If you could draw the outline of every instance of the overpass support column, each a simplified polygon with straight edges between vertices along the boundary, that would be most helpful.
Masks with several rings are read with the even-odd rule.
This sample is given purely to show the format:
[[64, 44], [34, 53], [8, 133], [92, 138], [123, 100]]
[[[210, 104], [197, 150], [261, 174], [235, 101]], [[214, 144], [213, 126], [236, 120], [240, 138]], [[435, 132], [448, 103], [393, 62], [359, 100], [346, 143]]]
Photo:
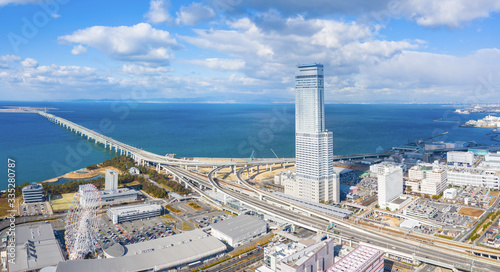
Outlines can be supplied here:
[[261, 200], [262, 202], [263, 198], [263, 194], [259, 194], [259, 200]]
[[185, 165], [185, 170], [188, 170], [188, 165]]
[[257, 174], [259, 174], [260, 170], [259, 169], [259, 165], [257, 165]]
[[198, 165], [196, 165], [196, 170], [198, 170]]
[[233, 172], [235, 176], [237, 174], [236, 171], [236, 164], [233, 168]]

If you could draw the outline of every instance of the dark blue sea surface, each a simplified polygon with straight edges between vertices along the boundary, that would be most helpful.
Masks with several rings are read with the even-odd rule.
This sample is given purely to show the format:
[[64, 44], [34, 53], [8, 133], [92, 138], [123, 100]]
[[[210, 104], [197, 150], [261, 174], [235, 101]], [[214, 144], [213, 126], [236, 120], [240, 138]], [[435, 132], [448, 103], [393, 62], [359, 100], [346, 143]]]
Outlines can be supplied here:
[[[256, 158], [273, 157], [272, 148], [279, 157], [294, 157], [294, 104], [251, 105], [233, 104], [188, 104], [85, 102], [0, 102], [0, 106], [25, 106], [57, 108], [49, 112], [126, 143], [159, 154], [174, 153], [181, 157], [249, 157], [254, 149]], [[405, 144], [414, 140], [427, 138], [448, 131], [447, 135], [434, 139], [438, 141], [474, 141], [484, 144], [496, 144], [487, 133], [492, 129], [458, 128], [466, 120], [483, 118], [485, 114], [457, 115], [451, 113], [453, 108], [440, 105], [351, 105], [333, 104], [325, 106], [326, 128], [334, 133], [334, 154], [370, 153], [382, 149], [387, 150], [394, 146]], [[16, 159], [17, 183], [43, 181], [112, 157], [116, 154], [78, 136], [36, 114], [26, 113], [0, 113], [0, 174], [4, 176], [0, 189], [6, 189], [7, 158]], [[439, 118], [458, 121], [460, 123], [434, 122]]]

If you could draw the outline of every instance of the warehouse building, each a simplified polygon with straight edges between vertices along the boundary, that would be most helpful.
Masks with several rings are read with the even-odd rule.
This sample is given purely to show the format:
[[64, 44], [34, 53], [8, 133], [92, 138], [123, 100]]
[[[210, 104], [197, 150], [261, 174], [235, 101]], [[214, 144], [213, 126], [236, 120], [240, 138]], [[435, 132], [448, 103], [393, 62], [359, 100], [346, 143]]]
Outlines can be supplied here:
[[181, 268], [191, 263], [208, 259], [218, 255], [226, 251], [226, 245], [214, 237], [209, 235], [200, 229], [189, 231], [175, 235], [134, 244], [127, 245], [124, 256], [120, 257], [100, 259], [72, 260], [58, 263], [56, 272], [64, 272], [68, 271], [75, 272], [102, 271], [169, 271], [176, 268]]
[[31, 184], [22, 188], [22, 193], [24, 201], [24, 203], [30, 203], [43, 202], [43, 188], [41, 184]]
[[8, 262], [8, 271], [12, 272], [25, 271], [37, 271], [40, 269], [47, 267], [54, 267], [61, 261], [65, 261], [60, 247], [54, 235], [52, 227], [50, 224], [39, 224], [30, 225], [16, 226], [15, 235], [15, 254], [7, 254], [9, 259], [14, 258], [12, 262]]
[[226, 242], [233, 247], [235, 247], [251, 240], [263, 234], [267, 233], [267, 223], [260, 219], [249, 215], [240, 215], [240, 216], [227, 219], [221, 222], [212, 225], [212, 235], [217, 238]]
[[136, 205], [133, 205], [117, 207], [109, 208], [107, 212], [108, 216], [112, 219], [114, 225], [122, 222], [131, 221], [150, 218], [152, 217], [156, 217], [161, 215], [163, 210], [162, 206], [155, 204], [140, 204]]

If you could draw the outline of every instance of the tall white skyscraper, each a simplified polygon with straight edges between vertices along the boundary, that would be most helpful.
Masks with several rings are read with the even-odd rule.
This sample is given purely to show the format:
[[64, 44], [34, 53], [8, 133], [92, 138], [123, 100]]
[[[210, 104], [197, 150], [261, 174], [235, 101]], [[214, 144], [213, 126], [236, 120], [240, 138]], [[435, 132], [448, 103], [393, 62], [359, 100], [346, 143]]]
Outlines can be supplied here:
[[326, 201], [340, 202], [339, 179], [333, 169], [333, 134], [325, 129], [324, 110], [324, 88], [323, 65], [319, 64], [312, 64], [310, 65], [298, 65], [298, 71], [295, 76], [296, 104], [296, 173], [294, 181], [288, 181], [285, 185], [285, 193], [315, 202]]

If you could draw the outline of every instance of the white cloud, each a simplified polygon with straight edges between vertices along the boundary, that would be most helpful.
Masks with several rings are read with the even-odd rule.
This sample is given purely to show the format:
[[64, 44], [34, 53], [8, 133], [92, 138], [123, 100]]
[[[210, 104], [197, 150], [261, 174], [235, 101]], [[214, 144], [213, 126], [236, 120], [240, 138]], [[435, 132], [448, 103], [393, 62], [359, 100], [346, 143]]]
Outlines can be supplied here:
[[0, 56], [0, 68], [6, 68], [8, 67], [13, 63], [17, 62], [21, 60], [21, 57], [13, 55], [4, 55]]
[[477, 0], [473, 1], [463, 0], [442, 0], [438, 1], [428, 0], [410, 0], [402, 3], [405, 15], [413, 20], [418, 24], [424, 26], [440, 26], [442, 25], [455, 28], [476, 19], [487, 18], [491, 13], [500, 11], [500, 1], [496, 0]]
[[98, 49], [110, 57], [118, 60], [144, 63], [150, 65], [167, 65], [172, 51], [182, 48], [172, 36], [167, 31], [156, 29], [146, 23], [140, 23], [133, 26], [121, 26], [115, 27], [99, 26], [95, 26], [75, 31], [72, 35], [59, 36], [57, 40], [73, 43], [83, 44]]
[[76, 55], [83, 54], [87, 52], [87, 48], [83, 46], [80, 44], [75, 46], [74, 46], [72, 50], [71, 49], [71, 54]]
[[0, 7], [3, 6], [5, 6], [11, 4], [17, 5], [24, 4], [34, 4], [46, 2], [48, 0], [0, 0]]
[[215, 13], [213, 9], [204, 5], [200, 3], [192, 3], [189, 7], [182, 6], [179, 12], [177, 12], [177, 16], [176, 23], [190, 26], [199, 24], [210, 20], [215, 17]]
[[24, 67], [37, 67], [39, 62], [34, 59], [30, 58], [26, 58], [25, 60], [21, 62], [21, 65]]
[[147, 18], [149, 22], [157, 24], [158, 23], [170, 22], [172, 19], [168, 11], [168, 9], [170, 5], [170, 3], [163, 0], [151, 0], [150, 3], [149, 11], [143, 17]]
[[229, 70], [234, 71], [243, 69], [245, 65], [245, 61], [241, 59], [232, 59], [210, 58], [206, 58], [208, 59], [192, 60], [186, 61], [186, 62], [207, 67], [211, 69], [218, 70]]
[[367, 0], [353, 0], [349, 1], [339, 0], [276, 0], [272, 1], [264, 0], [240, 1], [216, 0], [210, 0], [209, 4], [220, 13], [235, 15], [247, 14], [249, 10], [260, 12], [267, 12], [274, 9], [286, 16], [295, 16], [300, 13], [307, 17], [328, 16], [334, 15], [364, 17], [372, 21], [383, 23], [388, 17], [397, 18], [403, 17], [414, 21], [418, 24], [424, 26], [443, 26], [456, 28], [475, 20], [489, 17], [492, 13], [500, 11], [500, 2], [497, 0], [441, 0], [437, 1], [433, 0], [381, 0], [377, 1]]
[[165, 67], [159, 66], [161, 67], [149, 67], [140, 65], [132, 64], [126, 64], [122, 66], [122, 71], [127, 74], [142, 75], [153, 75], [165, 73], [169, 71], [169, 69]]
[[[292, 18], [281, 18], [279, 22], [274, 22], [275, 28], [267, 29], [261, 28], [248, 18], [244, 18], [228, 23], [232, 30], [194, 30], [197, 35], [193, 37], [181, 36], [180, 38], [199, 47], [214, 50], [244, 61], [246, 75], [262, 78], [278, 78], [281, 82], [283, 77], [289, 76], [296, 64], [315, 61], [337, 66], [336, 73], [346, 74], [359, 72], [359, 66], [367, 62], [376, 63], [384, 59], [392, 57], [405, 49], [414, 49], [419, 47], [420, 42], [406, 41], [382, 41], [374, 39], [377, 30], [353, 22], [349, 23], [318, 19], [307, 20], [300, 16]], [[299, 29], [310, 30], [294, 32], [293, 29]]]

